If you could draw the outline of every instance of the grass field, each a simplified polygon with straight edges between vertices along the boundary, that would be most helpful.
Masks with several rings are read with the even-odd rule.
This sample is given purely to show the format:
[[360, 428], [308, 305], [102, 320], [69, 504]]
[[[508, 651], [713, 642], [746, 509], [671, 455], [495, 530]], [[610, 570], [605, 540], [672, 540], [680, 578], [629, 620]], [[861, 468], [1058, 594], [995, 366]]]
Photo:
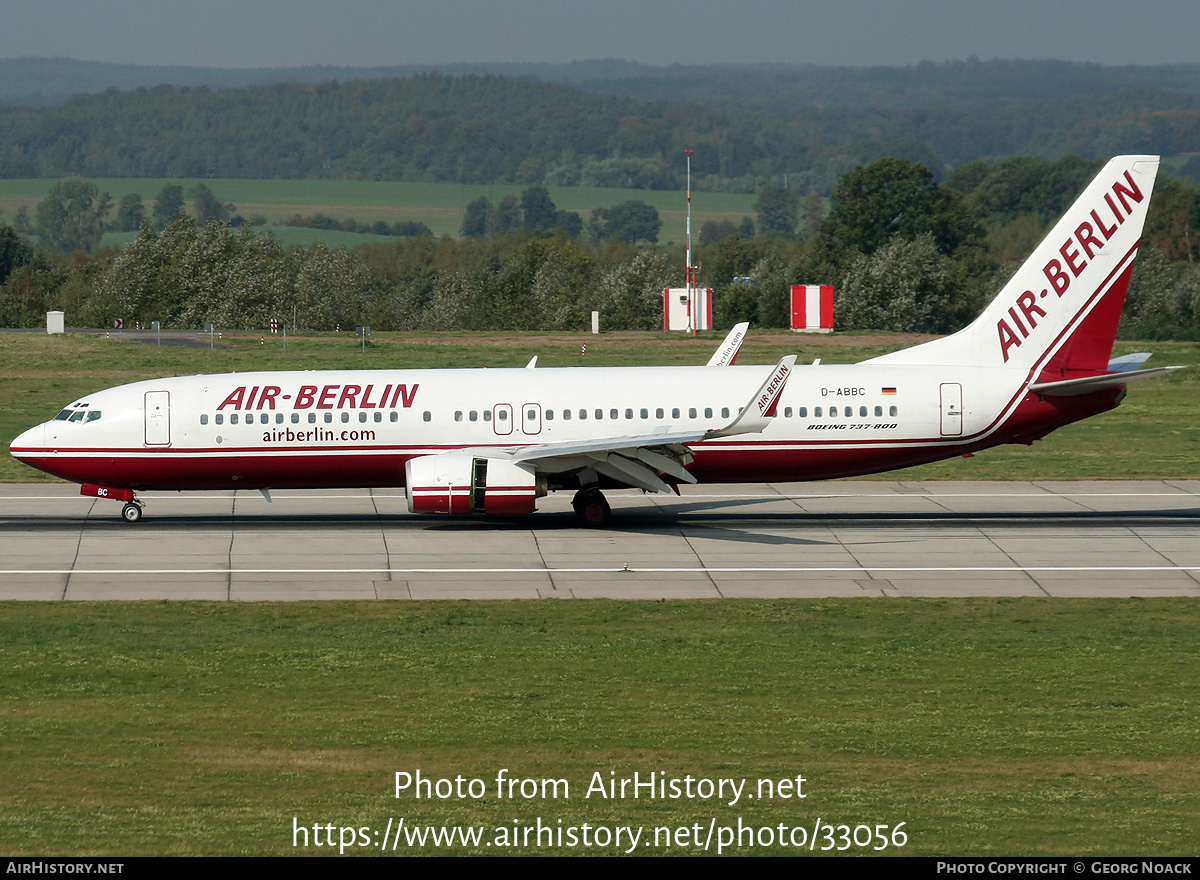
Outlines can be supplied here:
[[[270, 337], [262, 345], [258, 334], [229, 335], [218, 349], [161, 346], [113, 337], [73, 335], [51, 337], [34, 333], [0, 333], [0, 439], [5, 440], [0, 462], [0, 481], [51, 479], [12, 460], [6, 444], [21, 431], [52, 416], [63, 405], [91, 391], [148, 378], [199, 373], [281, 369], [380, 368], [439, 368], [477, 366], [523, 366], [536, 354], [542, 367], [705, 363], [722, 336], [717, 332], [693, 340], [679, 335], [623, 333], [550, 335], [472, 334], [441, 336], [426, 334], [377, 334], [364, 352], [351, 334], [292, 337], [285, 352], [281, 337]], [[1119, 343], [1115, 352], [1154, 351], [1150, 365], [1184, 364], [1192, 368], [1134, 386], [1118, 410], [1063, 428], [1033, 446], [1005, 446], [982, 452], [970, 459], [956, 459], [899, 472], [906, 479], [1199, 479], [1200, 471], [1200, 345], [1193, 343]], [[755, 331], [747, 340], [740, 363], [769, 363], [798, 350], [801, 364], [819, 356], [826, 363], [852, 363], [914, 342], [912, 337], [807, 336]], [[586, 342], [586, 358], [579, 353]]]
[[[1194, 855], [1200, 838], [1200, 658], [1195, 641], [1200, 611], [1191, 600], [829, 600], [766, 602], [319, 603], [240, 606], [184, 603], [10, 604], [0, 606], [0, 850], [7, 854], [292, 854], [293, 826], [331, 825], [383, 830], [389, 818], [415, 825], [477, 824], [489, 829], [542, 822], [553, 827], [643, 825], [650, 841], [655, 827], [730, 825], [812, 828], [814, 823], [902, 827], [908, 843], [886, 854]], [[585, 797], [592, 780], [631, 777], [634, 772], [682, 777], [759, 780], [803, 779], [803, 800]], [[429, 778], [481, 778], [487, 792], [479, 799], [395, 797], [394, 773], [420, 771]], [[501, 768], [512, 778], [566, 779], [570, 796], [497, 799], [494, 781]], [[507, 852], [612, 853], [618, 849], [531, 846]], [[692, 841], [667, 847], [662, 839], [641, 854], [701, 852]], [[400, 846], [397, 852], [506, 852], [460, 845], [445, 850]], [[796, 849], [755, 845], [733, 852], [788, 854]]]
[[[554, 829], [642, 827], [637, 853], [695, 854], [711, 827], [823, 828], [813, 846], [871, 853], [848, 841], [886, 825], [887, 855], [1194, 855], [1200, 841], [1199, 608], [1193, 600], [881, 599], [630, 603], [608, 601], [425, 603], [0, 603], [0, 852], [10, 855], [332, 854], [316, 844], [351, 828], [347, 854], [368, 855], [390, 819], [407, 827], [467, 825], [483, 829], [478, 845], [398, 846], [396, 853], [616, 854], [629, 846], [485, 846], [538, 821]], [[0, 426], [6, 439], [87, 391], [158, 375], [235, 370], [364, 366], [520, 366], [536, 353], [541, 365], [703, 363], [718, 340], [649, 334], [376, 336], [365, 354], [348, 334], [282, 340], [237, 336], [218, 349], [158, 346], [114, 338], [0, 333]], [[1001, 449], [903, 473], [912, 478], [1197, 476], [1196, 369], [1138, 386], [1119, 410], [1058, 432], [1032, 448]], [[634, 798], [586, 797], [592, 781], [630, 779], [634, 773], [742, 781], [803, 779], [804, 798]], [[913, 340], [755, 333], [744, 348], [743, 362], [767, 362], [798, 348], [803, 360], [854, 361]], [[427, 777], [481, 779], [481, 798], [395, 796], [395, 773], [419, 770]], [[495, 777], [503, 769], [512, 779], [566, 779], [568, 797], [496, 798]], [[1121, 344], [1119, 352], [1153, 348], [1156, 362], [1200, 365], [1200, 346]], [[37, 478], [5, 454], [0, 469], [5, 480]], [[727, 852], [793, 854], [779, 843], [747, 845]], [[307, 828], [308, 849], [293, 849], [294, 826]], [[900, 824], [907, 843], [897, 850], [890, 832]]]
[[[99, 189], [111, 194], [115, 203], [132, 191], [140, 194], [149, 214], [155, 195], [168, 183], [182, 186], [185, 192], [200, 182], [205, 183], [221, 201], [234, 203], [242, 216], [264, 215], [275, 234], [288, 244], [320, 238], [334, 244], [354, 244], [378, 239], [374, 236], [275, 227], [294, 214], [305, 216], [322, 213], [340, 220], [351, 218], [361, 221], [422, 221], [437, 235], [458, 235], [466, 205], [483, 194], [495, 203], [509, 193], [519, 197], [525, 185], [472, 185], [363, 181], [199, 179], [92, 179]], [[663, 222], [660, 243], [684, 241], [686, 201], [682, 192], [578, 187], [549, 187], [549, 192], [559, 209], [577, 211], [586, 222], [593, 207], [607, 207], [633, 198], [656, 206]], [[693, 222], [696, 232], [706, 219], [740, 221], [743, 216], [753, 215], [754, 194], [722, 193], [693, 193]], [[49, 179], [0, 179], [0, 222], [11, 222], [21, 204], [27, 205], [32, 219], [34, 207], [58, 181]], [[109, 234], [103, 239], [105, 244], [124, 243], [133, 233]]]

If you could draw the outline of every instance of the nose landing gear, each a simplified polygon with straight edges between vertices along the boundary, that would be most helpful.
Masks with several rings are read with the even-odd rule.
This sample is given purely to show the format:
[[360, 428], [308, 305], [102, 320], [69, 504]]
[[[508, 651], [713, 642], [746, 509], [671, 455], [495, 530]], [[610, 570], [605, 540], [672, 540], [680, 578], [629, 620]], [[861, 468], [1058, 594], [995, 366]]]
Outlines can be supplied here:
[[143, 511], [143, 503], [136, 498], [132, 490], [91, 484], [82, 484], [80, 491], [80, 495], [125, 502], [121, 512], [122, 519], [129, 523], [136, 523], [141, 520]]

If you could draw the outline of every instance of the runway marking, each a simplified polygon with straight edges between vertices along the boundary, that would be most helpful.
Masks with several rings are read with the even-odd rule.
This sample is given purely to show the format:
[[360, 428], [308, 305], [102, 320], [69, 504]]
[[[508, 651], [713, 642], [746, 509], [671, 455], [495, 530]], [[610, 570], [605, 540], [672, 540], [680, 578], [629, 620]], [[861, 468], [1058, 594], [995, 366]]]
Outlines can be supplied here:
[[979, 573], [994, 572], [1011, 573], [1034, 572], [1200, 572], [1200, 566], [1047, 566], [898, 567], [894, 566], [767, 567], [618, 567], [540, 568], [535, 567], [515, 568], [330, 568], [219, 568], [183, 569], [0, 569], [0, 575], [109, 574], [135, 575], [172, 574], [490, 574], [651, 573], [857, 573], [884, 572], [907, 573]]
[[[694, 499], [725, 499], [808, 500], [846, 498], [879, 498], [896, 500], [954, 498], [1146, 498], [1160, 497], [1200, 498], [1200, 492], [1181, 490], [1170, 492], [1054, 492], [1048, 490], [1040, 492], [973, 492], [951, 493], [940, 492], [838, 493], [811, 493], [787, 495], [778, 493], [746, 493], [700, 494], [688, 493], [677, 497], [683, 501]], [[404, 494], [375, 494], [373, 495], [289, 495], [280, 494], [272, 496], [273, 502], [296, 500], [343, 500], [404, 499]], [[160, 502], [184, 500], [193, 501], [198, 500], [211, 501], [235, 497], [210, 494], [196, 495], [159, 495], [151, 493], [141, 493], [141, 497]], [[0, 496], [0, 501], [95, 501], [89, 497], [75, 495], [15, 496]], [[248, 497], [258, 496], [258, 490], [237, 490]], [[632, 495], [621, 495], [619, 491], [611, 493], [617, 498], [639, 497]]]

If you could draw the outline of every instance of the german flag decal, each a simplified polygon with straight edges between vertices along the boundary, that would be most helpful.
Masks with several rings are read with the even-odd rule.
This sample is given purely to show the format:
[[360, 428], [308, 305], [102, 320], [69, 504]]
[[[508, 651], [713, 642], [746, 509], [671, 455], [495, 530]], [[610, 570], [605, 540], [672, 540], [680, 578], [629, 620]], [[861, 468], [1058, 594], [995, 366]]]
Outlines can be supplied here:
[[882, 387], [882, 394], [885, 396], [892, 396], [896, 395], [897, 391], [895, 387]]

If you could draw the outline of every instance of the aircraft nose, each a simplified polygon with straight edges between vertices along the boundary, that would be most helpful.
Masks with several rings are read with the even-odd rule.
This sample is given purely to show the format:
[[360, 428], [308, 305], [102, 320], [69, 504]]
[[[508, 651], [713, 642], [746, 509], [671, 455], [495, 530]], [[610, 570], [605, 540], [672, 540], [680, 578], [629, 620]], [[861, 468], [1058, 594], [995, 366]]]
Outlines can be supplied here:
[[10, 444], [10, 453], [17, 459], [23, 458], [23, 452], [29, 452], [45, 448], [45, 424], [43, 423], [25, 431], [14, 439]]

